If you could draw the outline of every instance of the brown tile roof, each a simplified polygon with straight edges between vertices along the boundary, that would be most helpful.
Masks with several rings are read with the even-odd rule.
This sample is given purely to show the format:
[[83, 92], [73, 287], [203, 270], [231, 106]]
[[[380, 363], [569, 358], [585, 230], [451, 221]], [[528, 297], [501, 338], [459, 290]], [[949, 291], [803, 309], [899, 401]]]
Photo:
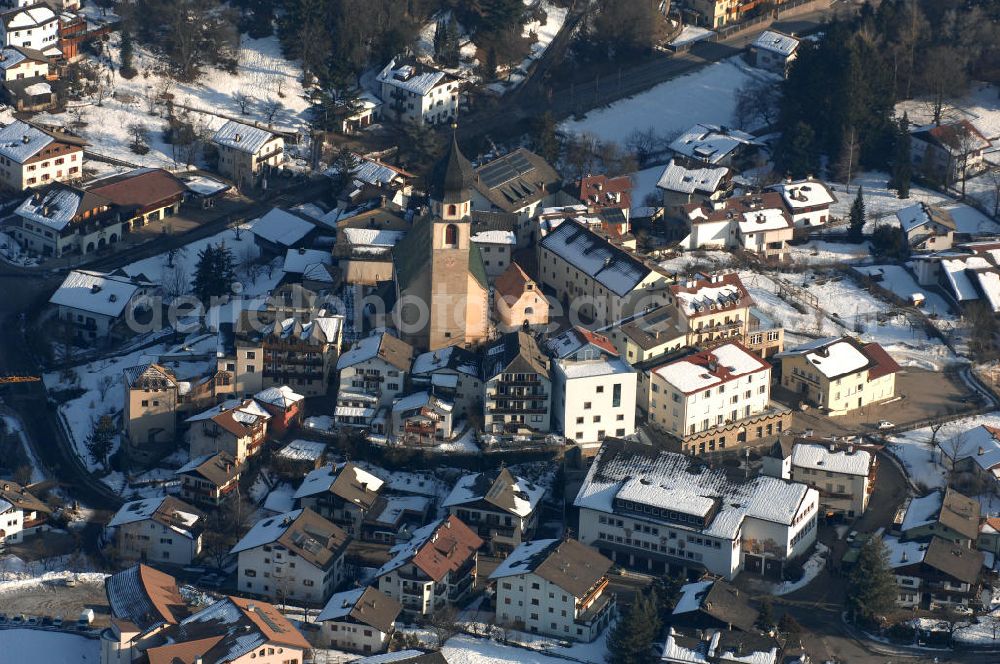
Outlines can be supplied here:
[[878, 343], [870, 342], [862, 347], [861, 352], [873, 363], [869, 368], [869, 380], [873, 380], [900, 371], [900, 366]]
[[390, 334], [387, 333], [382, 335], [382, 339], [377, 353], [379, 357], [402, 371], [409, 371], [414, 353], [413, 347], [406, 342]]
[[561, 179], [558, 173], [540, 156], [524, 148], [519, 148], [512, 152], [482, 165], [475, 170], [472, 186], [496, 207], [505, 212], [513, 212], [531, 203], [536, 202], [555, 192]]
[[[370, 626], [382, 632], [390, 632], [396, 619], [402, 610], [402, 605], [397, 601], [372, 587], [365, 587], [360, 596], [354, 597], [357, 591], [347, 591], [333, 595], [317, 621], [324, 620], [323, 614], [330, 612], [337, 617], [327, 618], [332, 620], [354, 622]], [[334, 606], [337, 601], [343, 604]]]
[[189, 614], [188, 608], [178, 589], [176, 581], [173, 577], [144, 564], [137, 564], [108, 576], [105, 582], [105, 589], [112, 615], [116, 621], [129, 623], [142, 630], [161, 623], [176, 624]]
[[586, 204], [598, 207], [610, 207], [622, 209], [631, 209], [631, 193], [633, 184], [630, 176], [622, 176], [611, 178], [605, 175], [590, 175], [582, 178], [576, 185], [576, 193], [578, 198]]
[[246, 617], [268, 638], [270, 642], [307, 649], [311, 648], [310, 644], [282, 613], [272, 604], [231, 596], [227, 598], [239, 608]]
[[534, 565], [532, 571], [540, 577], [577, 597], [582, 597], [603, 578], [612, 566], [612, 562], [593, 548], [573, 539], [556, 540], [553, 546], [547, 548]]
[[976, 540], [979, 531], [980, 505], [978, 501], [968, 497], [948, 487], [945, 492], [938, 521], [943, 525], [971, 540]]
[[350, 540], [350, 536], [340, 528], [307, 507], [276, 541], [296, 553], [304, 560], [321, 569], [327, 569], [333, 565], [343, 552]]
[[944, 574], [960, 581], [974, 585], [979, 578], [982, 568], [984, 557], [982, 553], [938, 537], [933, 537], [930, 542], [924, 555], [923, 563], [928, 566]]
[[32, 494], [25, 488], [14, 482], [9, 480], [0, 480], [0, 499], [4, 500], [12, 504], [16, 508], [23, 511], [34, 511], [49, 514], [53, 511], [47, 505]]
[[495, 281], [495, 289], [497, 296], [502, 297], [509, 302], [516, 302], [527, 289], [527, 283], [535, 283], [517, 262], [512, 261], [506, 269]]
[[143, 210], [157, 209], [178, 201], [182, 198], [186, 189], [182, 182], [163, 169], [138, 169], [127, 173], [102, 179], [88, 186], [88, 190], [95, 192], [117, 204], [126, 207], [134, 207]]
[[753, 630], [759, 612], [750, 606], [745, 594], [741, 596], [737, 588], [722, 580], [717, 580], [703, 597], [700, 608], [702, 612], [722, 622], [745, 631]]
[[217, 635], [194, 640], [170, 644], [158, 647], [150, 648], [145, 652], [150, 664], [195, 664], [201, 656], [203, 664], [209, 664], [203, 659], [205, 654], [226, 637], [223, 635]]
[[437, 582], [443, 579], [446, 573], [458, 570], [471, 558], [483, 543], [476, 533], [455, 516], [449, 516], [442, 521], [433, 534], [412, 556], [412, 562], [433, 580]]
[[[785, 207], [782, 195], [777, 192], [770, 191], [761, 193], [735, 197], [718, 202], [714, 206], [712, 202], [686, 204], [682, 209], [692, 224], [718, 222], [739, 217], [746, 213], [771, 209], [778, 210], [787, 223], [786, 227], [792, 227], [792, 221]], [[700, 215], [690, 216], [700, 209]]]
[[337, 476], [330, 486], [329, 491], [341, 498], [346, 502], [356, 506], [366, 511], [371, 509], [378, 499], [380, 485], [376, 487], [369, 486], [359, 478], [359, 472], [365, 476], [369, 474], [351, 462], [345, 462], [338, 472]]
[[183, 474], [197, 475], [218, 487], [224, 486], [240, 474], [240, 467], [229, 453], [223, 451], [212, 455], [207, 455], [201, 463], [186, 470]]

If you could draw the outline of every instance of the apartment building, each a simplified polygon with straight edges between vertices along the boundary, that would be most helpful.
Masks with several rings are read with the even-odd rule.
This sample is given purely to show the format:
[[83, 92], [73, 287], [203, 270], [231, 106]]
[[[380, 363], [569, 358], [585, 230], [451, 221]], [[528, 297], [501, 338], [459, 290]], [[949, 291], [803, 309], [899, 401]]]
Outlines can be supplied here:
[[956, 491], [949, 486], [942, 490], [934, 491], [924, 496], [911, 498], [905, 512], [899, 529], [905, 540], [919, 540], [937, 537], [966, 548], [974, 548], [980, 533], [981, 510], [979, 502]]
[[480, 360], [476, 353], [459, 346], [448, 346], [437, 350], [420, 354], [414, 359], [410, 374], [411, 382], [414, 387], [429, 389], [436, 395], [454, 403], [454, 419], [462, 418], [473, 412], [480, 413], [483, 390], [480, 374]]
[[710, 573], [730, 580], [743, 571], [780, 579], [785, 564], [806, 554], [815, 542], [819, 493], [803, 484], [762, 476], [745, 481], [730, 480], [722, 470], [710, 468], [691, 457], [617, 439], [607, 439], [599, 450], [573, 503], [580, 510], [578, 540], [594, 547], [617, 564], [653, 574]]
[[598, 234], [575, 219], [568, 219], [547, 234], [538, 245], [539, 281], [553, 291], [566, 308], [579, 312], [580, 316], [592, 319], [599, 326], [607, 325], [652, 307], [669, 303], [668, 286], [669, 276], [655, 264], [644, 262], [630, 252]]
[[395, 627], [395, 621], [403, 609], [400, 603], [371, 587], [362, 587], [334, 594], [316, 618], [319, 629], [315, 639], [315, 646], [368, 654], [379, 653], [385, 651]]
[[464, 475], [455, 485], [441, 505], [476, 532], [485, 543], [490, 554], [496, 556], [505, 556], [524, 541], [531, 539], [537, 526], [540, 504], [546, 492], [544, 487], [512, 474], [506, 467], [498, 471]]
[[294, 495], [298, 506], [310, 509], [338, 526], [354, 537], [361, 537], [362, 525], [369, 516], [378, 512], [379, 498], [385, 481], [351, 462], [344, 462], [339, 464], [330, 464], [310, 472], [303, 480]]
[[237, 464], [242, 464], [250, 457], [259, 453], [267, 439], [268, 425], [271, 415], [252, 399], [225, 401], [216, 407], [190, 417], [186, 421], [189, 426], [187, 434], [191, 458], [224, 451], [234, 458]]
[[689, 235], [680, 242], [685, 250], [708, 249], [744, 250], [768, 259], [784, 259], [788, 253], [788, 242], [794, 236], [794, 225], [791, 216], [785, 208], [781, 194], [770, 191], [764, 193], [740, 196], [722, 200], [685, 205], [682, 209], [691, 229]]
[[454, 435], [454, 403], [429, 391], [421, 391], [396, 399], [390, 411], [389, 432], [397, 443], [409, 446], [434, 446], [451, 441]]
[[[135, 447], [137, 453], [147, 446], [155, 447], [173, 443], [176, 438], [177, 409], [180, 396], [180, 387], [173, 373], [159, 364], [152, 363], [126, 368], [123, 372], [123, 379], [122, 383], [125, 394], [123, 415], [124, 431], [129, 443], [129, 447]], [[135, 454], [129, 453], [134, 458]]]
[[104, 584], [110, 612], [110, 626], [101, 632], [101, 664], [130, 664], [141, 656], [143, 645], [177, 624], [190, 614], [190, 609], [180, 592], [175, 578], [145, 564], [138, 563], [105, 577]]
[[421, 125], [435, 125], [453, 122], [457, 116], [459, 104], [460, 81], [455, 77], [412, 58], [394, 58], [377, 74], [376, 81], [381, 87], [380, 96], [383, 103], [382, 114], [401, 123], [411, 122]]
[[750, 310], [754, 301], [737, 274], [733, 272], [723, 274], [717, 273], [707, 276], [698, 274], [682, 283], [670, 285], [670, 293], [677, 313], [676, 326], [686, 334], [685, 344], [708, 348], [727, 341], [737, 341], [745, 344], [748, 336], [750, 321]]
[[240, 188], [256, 186], [258, 178], [281, 166], [284, 160], [284, 140], [281, 136], [259, 127], [247, 125], [229, 120], [213, 135], [212, 142], [219, 152], [218, 169], [219, 173], [232, 181]]
[[122, 238], [124, 227], [121, 211], [107, 199], [95, 194], [57, 183], [30, 195], [14, 212], [15, 216], [13, 231], [14, 236], [29, 252], [46, 257], [58, 257], [71, 254], [89, 254], [118, 243]]
[[399, 602], [403, 608], [403, 614], [409, 618], [431, 617], [445, 606], [460, 606], [470, 593], [475, 584], [477, 572], [477, 552], [484, 542], [457, 517], [447, 516], [414, 531], [410, 540], [396, 545], [390, 551], [392, 558], [375, 572], [375, 583], [378, 590]]
[[896, 606], [931, 611], [940, 609], [965, 611], [979, 600], [979, 591], [982, 585], [983, 553], [934, 535], [931, 539], [905, 541], [889, 536], [883, 540], [889, 551], [889, 563], [899, 588]]
[[483, 363], [484, 407], [484, 430], [492, 434], [511, 434], [520, 432], [547, 433], [550, 428], [550, 405], [552, 389], [549, 373], [549, 360], [542, 352], [534, 338], [524, 331], [505, 333], [487, 349]]
[[878, 343], [864, 344], [851, 336], [821, 339], [778, 354], [781, 361], [781, 385], [800, 395], [803, 401], [817, 406], [830, 415], [841, 415], [866, 406], [890, 400], [895, 397], [895, 375], [901, 368]]
[[861, 516], [867, 508], [869, 499], [873, 491], [878, 469], [878, 458], [868, 451], [849, 445], [835, 444], [824, 441], [810, 442], [802, 440], [789, 445], [783, 441], [776, 442], [764, 463], [765, 474], [809, 485], [819, 492], [821, 507], [828, 516], [838, 515], [851, 519]]
[[143, 561], [182, 565], [188, 565], [200, 555], [205, 515], [198, 509], [172, 496], [126, 502], [117, 512], [109, 523], [108, 528], [113, 529], [116, 553], [120, 559], [128, 561]]
[[310, 605], [324, 604], [344, 578], [344, 555], [351, 538], [348, 534], [313, 511], [306, 508], [267, 518], [257, 522], [231, 550], [231, 555], [238, 555], [238, 568], [237, 587], [240, 592], [261, 596], [280, 602], [300, 602]]
[[637, 372], [619, 357], [617, 350], [606, 336], [574, 326], [562, 334], [548, 340], [547, 347], [552, 356], [552, 424], [568, 440], [582, 446], [594, 446], [607, 436], [625, 437], [635, 432]]
[[65, 132], [46, 129], [19, 120], [0, 128], [0, 186], [9, 190], [18, 191], [53, 183], [76, 180], [82, 178], [85, 140]]
[[519, 545], [489, 576], [496, 586], [496, 614], [498, 625], [510, 625], [519, 630], [582, 642], [592, 642], [616, 616], [616, 603], [614, 594], [608, 592], [608, 573], [613, 563], [593, 548], [574, 540], [543, 539]]
[[649, 420], [653, 425], [681, 441], [681, 450], [690, 453], [702, 453], [734, 448], [750, 443], [756, 443], [779, 434], [789, 423], [789, 412], [771, 407], [770, 399], [770, 364], [750, 352], [740, 343], [726, 343], [713, 349], [697, 352], [650, 369]]
[[228, 452], [222, 452], [207, 454], [195, 457], [175, 472], [181, 482], [181, 495], [184, 500], [197, 504], [216, 507], [237, 491], [242, 468]]
[[0, 546], [6, 543], [15, 544], [23, 542], [24, 537], [47, 529], [46, 523], [53, 510], [23, 487], [10, 480], [1, 480], [0, 485]]
[[391, 407], [394, 400], [403, 394], [407, 375], [410, 371], [414, 354], [413, 346], [383, 330], [358, 341], [351, 348], [340, 356], [336, 366], [340, 373], [339, 391], [367, 394], [377, 397], [379, 407]]
[[214, 382], [214, 394], [216, 398], [230, 397], [247, 399], [264, 389], [263, 378], [264, 360], [263, 345], [259, 340], [251, 339], [236, 333], [234, 325], [228, 322], [219, 324], [216, 371]]
[[260, 339], [263, 356], [262, 384], [265, 388], [286, 387], [306, 397], [325, 395], [336, 366], [342, 339], [343, 316], [319, 316], [306, 321], [289, 318], [275, 322], [264, 329]]

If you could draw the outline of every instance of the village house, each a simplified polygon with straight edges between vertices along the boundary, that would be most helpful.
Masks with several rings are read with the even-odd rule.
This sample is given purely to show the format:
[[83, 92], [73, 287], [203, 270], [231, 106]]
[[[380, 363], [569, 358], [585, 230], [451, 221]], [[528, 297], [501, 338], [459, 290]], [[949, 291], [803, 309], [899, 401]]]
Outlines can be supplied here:
[[762, 144], [758, 139], [751, 134], [734, 129], [710, 124], [696, 124], [676, 138], [669, 146], [671, 151], [690, 160], [710, 166], [723, 166], [730, 167]]
[[770, 404], [770, 383], [771, 365], [737, 342], [728, 343], [674, 360], [650, 369], [649, 420], [654, 426], [678, 439], [682, 452], [699, 454], [738, 447], [751, 443], [759, 444], [780, 434], [790, 423], [790, 412]]
[[815, 404], [830, 415], [841, 415], [869, 405], [887, 401], [895, 397], [895, 377], [900, 367], [879, 344], [873, 342], [864, 344], [851, 336], [821, 339], [778, 354], [781, 361], [781, 385], [798, 394], [803, 401]]
[[301, 425], [304, 415], [303, 404], [305, 397], [297, 393], [289, 387], [284, 385], [279, 387], [268, 387], [254, 395], [254, 401], [272, 416], [269, 421], [269, 430], [274, 437], [281, 438], [291, 429]]
[[355, 99], [348, 102], [337, 104], [333, 111], [334, 120], [340, 133], [347, 135], [354, 134], [378, 122], [381, 117], [382, 101], [370, 93], [364, 92]]
[[434, 125], [450, 123], [454, 121], [458, 113], [460, 81], [455, 77], [412, 58], [394, 58], [377, 74], [376, 81], [381, 87], [382, 115], [401, 124], [411, 122], [421, 125], [427, 124]]
[[19, 46], [5, 45], [0, 48], [0, 75], [4, 82], [16, 80], [43, 79], [49, 76], [53, 60], [38, 50]]
[[[976, 544], [976, 548], [980, 551], [993, 556], [994, 563], [1000, 555], [1000, 518], [996, 517], [989, 517], [981, 520], [979, 532]], [[989, 567], [988, 557], [986, 565]]]
[[[600, 329], [612, 341], [620, 356], [633, 366], [662, 357], [670, 352], [678, 350], [686, 344], [687, 334], [678, 327], [678, 318], [676, 308], [671, 305], [662, 305], [630, 318]], [[643, 379], [640, 375], [639, 379], [641, 388]]]
[[151, 498], [127, 502], [121, 507], [108, 524], [108, 529], [113, 529], [116, 555], [122, 560], [129, 561], [158, 562], [177, 565], [189, 565], [201, 554], [205, 515], [198, 509], [172, 496]]
[[147, 297], [155, 292], [156, 285], [139, 276], [129, 277], [82, 270], [72, 270], [49, 299], [49, 303], [55, 307], [58, 320], [65, 324], [74, 338], [79, 341], [93, 344], [108, 343], [113, 339], [128, 336], [127, 331], [121, 329], [122, 323], [129, 320], [137, 320], [140, 313], [149, 309]]
[[251, 339], [241, 335], [237, 335], [233, 324], [227, 322], [219, 325], [218, 338], [218, 348], [216, 360], [216, 371], [214, 379], [214, 395], [218, 400], [227, 397], [249, 399], [255, 394], [263, 390], [264, 360], [263, 344], [258, 340]]
[[597, 325], [607, 325], [653, 306], [667, 303], [668, 275], [654, 264], [645, 262], [630, 252], [616, 245], [575, 220], [566, 220], [545, 236], [538, 246], [539, 279], [542, 284], [552, 289], [567, 311], [571, 309], [578, 311], [579, 315], [593, 319]]
[[948, 250], [952, 248], [956, 227], [956, 223], [949, 210], [935, 205], [920, 202], [897, 211], [895, 215], [905, 236], [911, 252], [927, 252]]
[[217, 130], [212, 139], [212, 143], [218, 151], [218, 170], [221, 175], [232, 181], [240, 188], [252, 187], [256, 185], [260, 177], [269, 175], [272, 170], [280, 168], [284, 160], [284, 140], [281, 136], [259, 127], [246, 125], [230, 120]]
[[5, 45], [36, 49], [51, 57], [61, 55], [58, 49], [59, 18], [54, 10], [45, 3], [39, 2], [22, 6], [0, 14], [0, 41]]
[[619, 210], [627, 221], [632, 207], [632, 198], [631, 194], [633, 186], [632, 178], [626, 175], [615, 177], [611, 177], [603, 175], [587, 175], [574, 183], [572, 193], [592, 212], [601, 212], [607, 210]]
[[746, 0], [688, 0], [685, 4], [687, 10], [694, 15], [697, 24], [712, 29], [722, 27], [739, 21], [742, 16], [741, 8]]
[[916, 171], [929, 178], [947, 185], [951, 185], [963, 179], [977, 175], [989, 166], [983, 155], [991, 147], [991, 143], [969, 120], [961, 120], [953, 123], [914, 128], [911, 132], [911, 153], [913, 165]]
[[485, 271], [490, 281], [496, 280], [511, 264], [511, 256], [517, 245], [517, 237], [515, 231], [517, 224], [516, 216], [502, 212], [492, 212], [473, 210], [470, 215], [471, 225], [470, 243], [479, 248]]
[[970, 606], [978, 600], [984, 558], [983, 553], [935, 536], [927, 540], [902, 541], [894, 537], [889, 536], [882, 539], [889, 551], [889, 565], [900, 588], [896, 603], [899, 607], [934, 611], [938, 609], [960, 609]]
[[17, 120], [12, 123], [0, 128], [0, 186], [9, 190], [19, 191], [56, 182], [76, 181], [82, 177], [85, 141], [66, 132], [47, 129]]
[[453, 417], [454, 403], [427, 391], [421, 391], [396, 399], [390, 410], [389, 432], [399, 444], [411, 446], [434, 446], [452, 440], [454, 433], [454, 421]]
[[539, 286], [524, 270], [517, 262], [512, 262], [496, 280], [494, 288], [494, 300], [496, 312], [500, 325], [507, 331], [512, 331], [526, 326], [530, 328], [547, 325], [549, 321], [549, 302]]
[[361, 538], [364, 520], [380, 510], [379, 500], [384, 481], [380, 478], [350, 462], [324, 466], [309, 473], [295, 492], [294, 498], [298, 506], [312, 510], [341, 528], [353, 537]]
[[460, 520], [452, 515], [426, 525], [413, 532], [410, 540], [393, 546], [390, 550], [391, 559], [375, 572], [376, 588], [402, 605], [404, 615], [409, 618], [429, 618], [445, 607], [462, 605], [472, 591], [476, 581], [478, 556], [477, 551], [482, 545], [482, 540]]
[[954, 471], [959, 478], [976, 480], [988, 487], [995, 486], [1000, 480], [1000, 429], [987, 425], [980, 425], [950, 437], [940, 445], [942, 463]]
[[669, 217], [683, 218], [683, 210], [686, 205], [698, 203], [710, 203], [726, 197], [732, 191], [732, 174], [729, 168], [722, 166], [706, 166], [701, 162], [696, 162], [680, 156], [671, 159], [661, 174], [656, 186], [660, 190], [665, 215]]
[[545, 487], [515, 476], [506, 467], [494, 472], [462, 475], [442, 504], [448, 512], [476, 531], [491, 555], [503, 557], [523, 542], [532, 539], [539, 520], [540, 504], [546, 492]]
[[573, 327], [562, 334], [547, 340], [547, 348], [552, 355], [552, 425], [569, 441], [581, 446], [592, 446], [599, 443], [607, 436], [623, 437], [635, 433], [635, 421], [637, 376], [635, 370], [619, 357], [619, 353], [607, 337], [580, 327]]
[[753, 632], [760, 613], [750, 605], [750, 598], [737, 587], [721, 579], [706, 578], [701, 580], [685, 584], [680, 588], [678, 600], [671, 614], [671, 626], [687, 630], [698, 629], [705, 631], [729, 630], [747, 633]]
[[949, 301], [962, 311], [979, 302], [994, 313], [1000, 313], [1000, 267], [995, 255], [1000, 243], [992, 241], [962, 243], [947, 251], [911, 255], [910, 260], [918, 285], [940, 287]]
[[869, 499], [873, 491], [878, 469], [878, 458], [867, 450], [858, 449], [852, 445], [836, 445], [826, 441], [816, 442], [801, 440], [790, 445], [782, 441], [775, 442], [770, 453], [764, 460], [764, 474], [809, 485], [818, 491], [820, 498], [820, 505], [828, 517], [838, 515], [851, 519], [861, 516], [867, 508]]
[[333, 249], [333, 257], [341, 273], [345, 284], [358, 284], [363, 286], [376, 287], [379, 283], [393, 279], [394, 274], [392, 255], [393, 248], [406, 236], [406, 230], [387, 228], [359, 228], [346, 226], [338, 229], [336, 244]]
[[187, 189], [181, 181], [164, 169], [156, 169], [145, 168], [135, 170], [119, 175], [110, 176], [88, 183], [84, 189], [106, 199], [119, 208], [123, 219], [125, 232], [171, 217], [179, 212]]
[[380, 407], [390, 407], [395, 399], [403, 394], [407, 375], [410, 371], [414, 354], [413, 347], [386, 331], [375, 333], [358, 341], [338, 358], [336, 367], [340, 374], [339, 383], [339, 391], [365, 394], [375, 396]]
[[472, 209], [479, 211], [490, 211], [507, 213], [516, 217], [516, 234], [519, 247], [528, 246], [532, 240], [539, 239], [533, 237], [531, 219], [543, 208], [571, 198], [560, 194], [561, 175], [540, 156], [524, 148], [520, 148], [475, 168], [472, 184]]
[[143, 463], [157, 457], [157, 452], [176, 443], [176, 425], [178, 405], [181, 397], [181, 386], [171, 371], [158, 364], [153, 363], [126, 368], [123, 372], [124, 406], [122, 417], [129, 458]]
[[592, 548], [575, 540], [542, 539], [520, 545], [488, 576], [496, 585], [496, 610], [498, 623], [512, 625], [514, 629], [582, 642], [592, 642], [616, 616], [616, 602], [614, 593], [608, 592], [608, 575], [612, 562]]
[[14, 236], [29, 252], [46, 257], [59, 257], [70, 254], [89, 254], [116, 244], [123, 238], [124, 226], [120, 210], [109, 201], [95, 194], [61, 184], [55, 184], [33, 194], [15, 209]]
[[189, 425], [187, 436], [189, 444], [189, 450], [191, 458], [224, 451], [234, 458], [237, 463], [242, 464], [250, 457], [260, 453], [267, 439], [268, 425], [271, 415], [252, 399], [240, 400], [236, 399], [224, 402], [215, 407], [190, 417], [186, 421]]
[[773, 185], [770, 189], [780, 193], [786, 209], [791, 216], [795, 228], [807, 228], [826, 225], [831, 219], [830, 212], [830, 206], [838, 200], [830, 188], [824, 183], [811, 177], [807, 177], [803, 180], [794, 180], [788, 179], [779, 184]]
[[104, 584], [110, 612], [110, 626], [101, 632], [101, 664], [130, 664], [141, 656], [143, 645], [155, 640], [165, 630], [176, 625], [192, 612], [180, 592], [175, 578], [145, 564], [138, 563], [105, 577]]
[[710, 347], [730, 341], [737, 341], [747, 345], [751, 324], [751, 311], [754, 301], [737, 273], [730, 272], [707, 275], [695, 274], [684, 282], [672, 284], [669, 289], [676, 317], [675, 327], [685, 335], [684, 345]]
[[250, 232], [253, 234], [255, 243], [260, 249], [264, 256], [286, 256], [289, 248], [297, 248], [302, 247], [317, 234], [318, 229], [316, 224], [302, 217], [282, 209], [275, 207], [256, 220]]
[[762, 476], [743, 481], [728, 479], [724, 470], [703, 466], [699, 460], [637, 443], [608, 438], [597, 454], [573, 503], [580, 510], [578, 540], [594, 547], [620, 565], [653, 574], [710, 573], [731, 580], [743, 570], [775, 579], [781, 578], [784, 565], [805, 555], [815, 543], [819, 496], [816, 491], [803, 484]]
[[238, 556], [238, 576], [237, 587], [240, 592], [264, 597], [283, 603], [291, 601], [315, 605], [324, 603], [344, 578], [344, 555], [351, 538], [348, 534], [307, 507], [257, 521], [229, 553]]
[[434, 394], [454, 403], [453, 417], [457, 420], [467, 417], [471, 413], [480, 413], [482, 408], [482, 381], [480, 377], [480, 360], [476, 353], [458, 346], [449, 346], [441, 349], [420, 354], [413, 361], [410, 377], [412, 385], [416, 388], [428, 389]]
[[275, 452], [272, 458], [272, 467], [275, 472], [285, 479], [296, 480], [323, 466], [325, 461], [327, 445], [322, 441], [295, 439], [283, 446]]
[[316, 619], [318, 630], [314, 642], [315, 646], [368, 654], [386, 651], [395, 626], [395, 621], [403, 609], [400, 603], [371, 587], [362, 587], [333, 594]]
[[765, 258], [782, 260], [788, 253], [788, 242], [794, 236], [794, 226], [791, 217], [785, 208], [781, 193], [768, 191], [760, 194], [752, 194], [706, 203], [692, 203], [681, 208], [691, 228], [689, 235], [680, 242], [684, 250], [709, 249], [737, 249], [755, 253]]
[[24, 541], [24, 537], [38, 533], [48, 529], [47, 521], [52, 512], [50, 508], [25, 488], [10, 480], [0, 480], [0, 548], [5, 544], [18, 544]]
[[541, 351], [534, 337], [523, 331], [504, 333], [499, 339], [487, 348], [483, 363], [484, 409], [484, 430], [491, 434], [546, 433], [550, 430], [550, 404], [552, 389], [549, 371], [549, 360]]
[[764, 30], [748, 48], [748, 59], [751, 65], [779, 74], [783, 77], [787, 77], [788, 70], [796, 57], [800, 42], [797, 38], [780, 32], [776, 30]]
[[923, 540], [936, 537], [966, 548], [975, 548], [979, 534], [981, 509], [978, 501], [962, 494], [947, 486], [944, 491], [934, 491], [924, 496], [910, 498], [899, 529], [904, 540]]
[[[807, 664], [807, 661], [791, 655], [783, 656], [780, 643], [772, 636], [759, 633], [733, 630], [686, 630], [682, 628], [671, 626], [659, 661], [663, 664], [687, 664], [691, 662], [703, 662], [707, 664], [741, 664], [750, 660], [756, 664]], [[723, 610], [715, 611], [721, 614]]]
[[181, 483], [181, 495], [184, 500], [215, 508], [237, 491], [242, 468], [228, 452], [222, 452], [198, 456], [193, 458], [175, 472]]
[[1, 82], [4, 102], [14, 109], [20, 112], [39, 112], [57, 109], [59, 97], [50, 81], [44, 76], [31, 79], [14, 79]]

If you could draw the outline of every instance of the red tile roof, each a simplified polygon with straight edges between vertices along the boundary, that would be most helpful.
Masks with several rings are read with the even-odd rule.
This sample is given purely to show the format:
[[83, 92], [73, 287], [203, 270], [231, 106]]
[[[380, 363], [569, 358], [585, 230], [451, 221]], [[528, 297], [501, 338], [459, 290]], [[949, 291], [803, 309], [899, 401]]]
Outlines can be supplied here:
[[446, 573], [456, 571], [463, 566], [483, 543], [476, 533], [455, 516], [448, 516], [428, 540], [412, 557], [412, 562], [436, 582], [441, 581]]
[[873, 363], [869, 370], [868, 379], [873, 380], [899, 371], [900, 367], [879, 344], [873, 342], [863, 345], [862, 351], [867, 358]]

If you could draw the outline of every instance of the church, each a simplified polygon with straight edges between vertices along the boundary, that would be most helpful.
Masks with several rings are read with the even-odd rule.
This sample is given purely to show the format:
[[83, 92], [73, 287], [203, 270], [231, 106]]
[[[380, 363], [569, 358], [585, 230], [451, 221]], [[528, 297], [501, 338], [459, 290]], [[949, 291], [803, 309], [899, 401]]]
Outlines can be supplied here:
[[471, 242], [471, 206], [474, 175], [472, 164], [462, 155], [454, 135], [448, 152], [435, 167], [429, 182], [430, 212], [417, 219], [406, 237], [395, 247], [393, 256], [396, 278], [396, 301], [393, 318], [401, 338], [420, 350], [435, 350], [453, 345], [470, 346], [486, 341], [489, 324], [488, 287], [487, 273], [479, 248]]

